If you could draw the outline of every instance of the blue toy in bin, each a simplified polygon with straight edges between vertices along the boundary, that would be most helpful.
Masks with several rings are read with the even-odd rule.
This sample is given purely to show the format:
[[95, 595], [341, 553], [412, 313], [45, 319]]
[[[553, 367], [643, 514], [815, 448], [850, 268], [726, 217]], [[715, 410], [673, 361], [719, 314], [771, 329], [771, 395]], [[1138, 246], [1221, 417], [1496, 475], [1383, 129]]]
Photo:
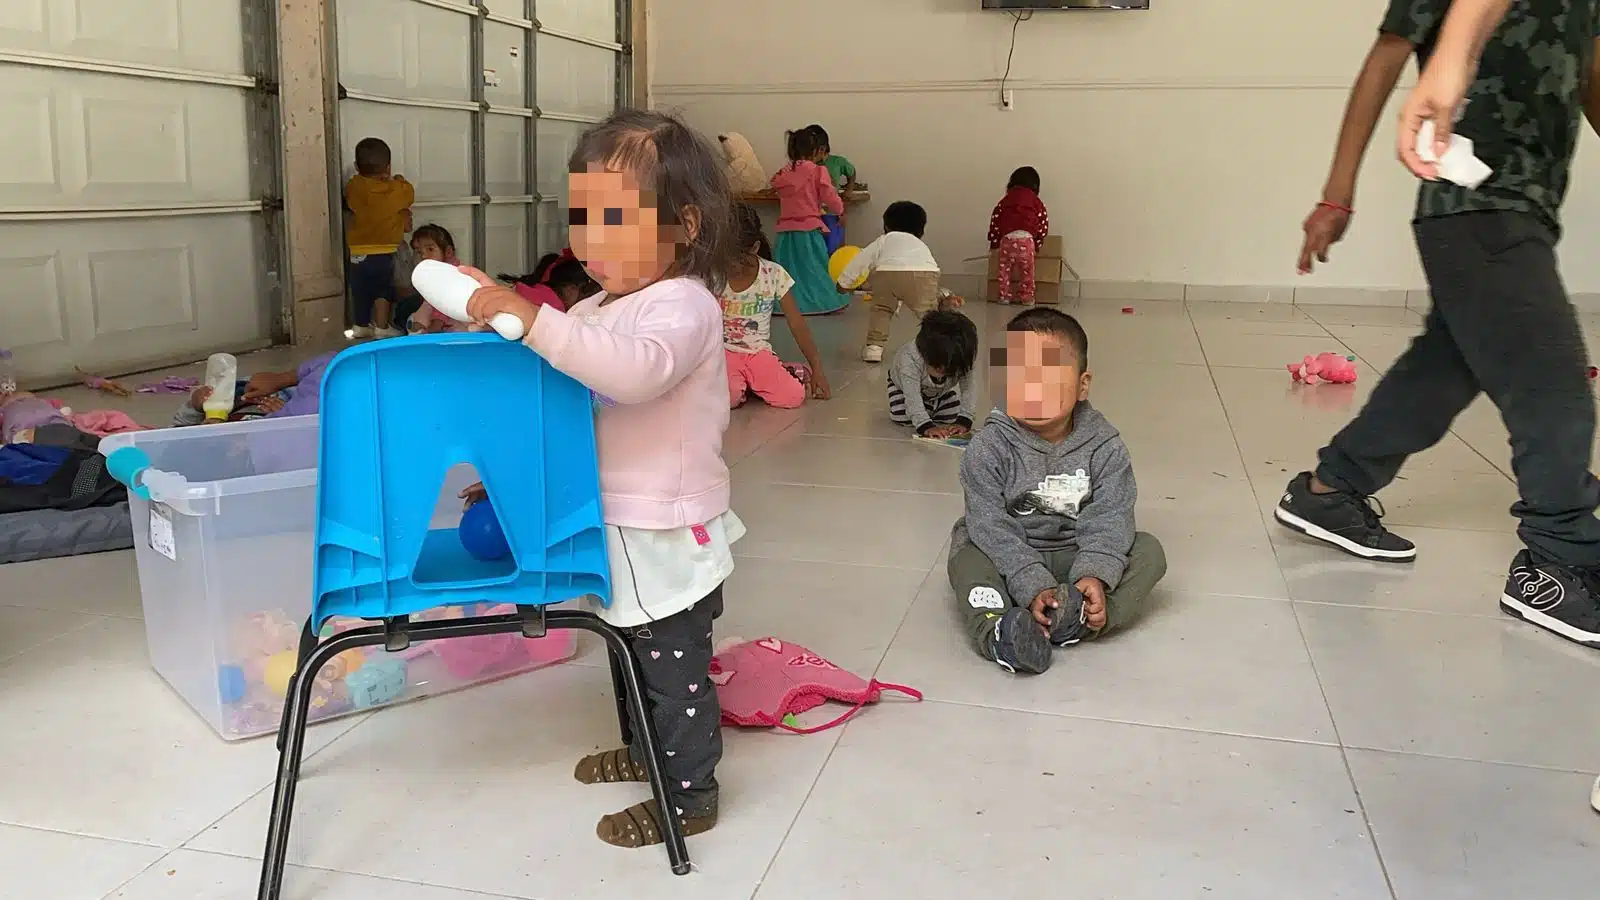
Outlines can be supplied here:
[[[524, 346], [491, 333], [416, 335], [350, 347], [328, 363], [322, 385], [312, 613], [302, 633], [297, 670], [289, 686], [278, 742], [280, 757], [257, 900], [279, 900], [314, 677], [338, 653], [363, 646], [399, 653], [417, 642], [497, 634], [543, 637], [547, 629], [583, 629], [602, 637], [610, 654], [620, 729], [625, 745], [634, 743], [634, 721], [655, 799], [662, 809], [671, 809], [654, 725], [645, 704], [639, 665], [623, 633], [590, 612], [545, 607], [584, 595], [609, 603], [610, 577], [600, 499], [591, 393]], [[489, 499], [468, 511], [460, 528], [429, 528], [448, 471], [464, 462], [477, 470]], [[668, 816], [663, 837], [673, 873], [687, 874], [691, 866], [678, 818]], [[479, 604], [515, 607], [517, 612], [412, 621], [412, 615], [441, 606], [469, 607]], [[322, 625], [335, 616], [375, 623], [319, 638]], [[130, 490], [138, 483], [138, 472], [130, 471]], [[375, 682], [370, 692], [380, 696], [385, 686]]]

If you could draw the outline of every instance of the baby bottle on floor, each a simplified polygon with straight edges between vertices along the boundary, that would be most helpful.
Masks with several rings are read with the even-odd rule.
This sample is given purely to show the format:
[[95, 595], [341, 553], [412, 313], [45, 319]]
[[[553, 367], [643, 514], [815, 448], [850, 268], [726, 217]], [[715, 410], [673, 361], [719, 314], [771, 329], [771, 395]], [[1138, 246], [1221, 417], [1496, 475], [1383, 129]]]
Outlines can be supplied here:
[[0, 347], [0, 395], [15, 393], [18, 387], [12, 353], [8, 348]]
[[237, 362], [233, 355], [225, 353], [217, 353], [209, 357], [203, 384], [211, 391], [202, 405], [206, 421], [210, 423], [226, 421], [234, 408], [237, 370]]

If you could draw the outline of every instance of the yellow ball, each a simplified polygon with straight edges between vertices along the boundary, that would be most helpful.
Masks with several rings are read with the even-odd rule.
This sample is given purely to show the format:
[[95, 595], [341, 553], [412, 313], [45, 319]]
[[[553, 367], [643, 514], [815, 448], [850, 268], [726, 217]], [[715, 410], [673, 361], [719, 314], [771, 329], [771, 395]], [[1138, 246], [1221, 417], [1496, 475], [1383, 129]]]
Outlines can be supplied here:
[[[850, 245], [840, 247], [831, 257], [829, 263], [829, 270], [831, 278], [837, 283], [845, 270], [861, 252], [861, 248]], [[863, 278], [852, 285], [846, 285], [852, 289], [858, 287], [866, 280]]]
[[296, 651], [286, 651], [275, 654], [267, 659], [262, 679], [266, 687], [277, 696], [286, 696], [289, 684], [296, 670], [298, 661]]

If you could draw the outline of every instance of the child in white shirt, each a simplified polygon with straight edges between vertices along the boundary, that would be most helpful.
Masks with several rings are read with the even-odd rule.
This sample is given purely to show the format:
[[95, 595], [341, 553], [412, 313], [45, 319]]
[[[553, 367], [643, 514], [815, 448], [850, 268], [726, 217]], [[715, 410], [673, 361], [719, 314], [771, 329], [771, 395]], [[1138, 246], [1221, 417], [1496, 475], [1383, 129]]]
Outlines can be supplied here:
[[883, 213], [884, 234], [858, 254], [841, 274], [838, 283], [840, 291], [853, 289], [864, 277], [868, 278], [867, 288], [872, 294], [873, 308], [862, 354], [864, 362], [881, 363], [893, 318], [903, 304], [918, 320], [940, 306], [939, 267], [931, 251], [922, 240], [927, 222], [927, 212], [917, 203], [900, 201], [891, 204]]

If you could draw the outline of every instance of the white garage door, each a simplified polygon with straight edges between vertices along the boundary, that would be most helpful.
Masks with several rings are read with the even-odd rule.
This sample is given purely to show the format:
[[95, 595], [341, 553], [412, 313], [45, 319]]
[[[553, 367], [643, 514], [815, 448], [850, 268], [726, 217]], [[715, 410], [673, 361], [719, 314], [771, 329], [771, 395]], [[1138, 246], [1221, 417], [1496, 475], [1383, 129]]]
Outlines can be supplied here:
[[460, 257], [491, 272], [520, 274], [529, 270], [539, 254], [565, 245], [565, 156], [581, 124], [600, 120], [617, 106], [617, 81], [625, 65], [622, 0], [485, 0], [483, 7], [451, 0], [338, 0], [341, 174], [353, 175], [354, 146], [365, 137], [380, 137], [391, 146], [395, 170], [416, 185], [415, 224], [443, 224], [455, 238]]
[[629, 4], [613, 0], [537, 0], [540, 28], [537, 49], [537, 101], [540, 111], [536, 139], [537, 189], [541, 202], [539, 245], [542, 253], [566, 246], [567, 238], [567, 162], [582, 130], [630, 100], [626, 93], [632, 80], [627, 70], [630, 14]]
[[276, 107], [273, 85], [255, 74], [271, 72], [275, 16], [262, 16], [272, 0], [0, 0], [0, 346], [11, 346], [25, 380], [40, 382], [71, 378], [75, 367], [106, 374], [201, 357], [214, 349], [263, 346], [281, 333], [278, 265]]

